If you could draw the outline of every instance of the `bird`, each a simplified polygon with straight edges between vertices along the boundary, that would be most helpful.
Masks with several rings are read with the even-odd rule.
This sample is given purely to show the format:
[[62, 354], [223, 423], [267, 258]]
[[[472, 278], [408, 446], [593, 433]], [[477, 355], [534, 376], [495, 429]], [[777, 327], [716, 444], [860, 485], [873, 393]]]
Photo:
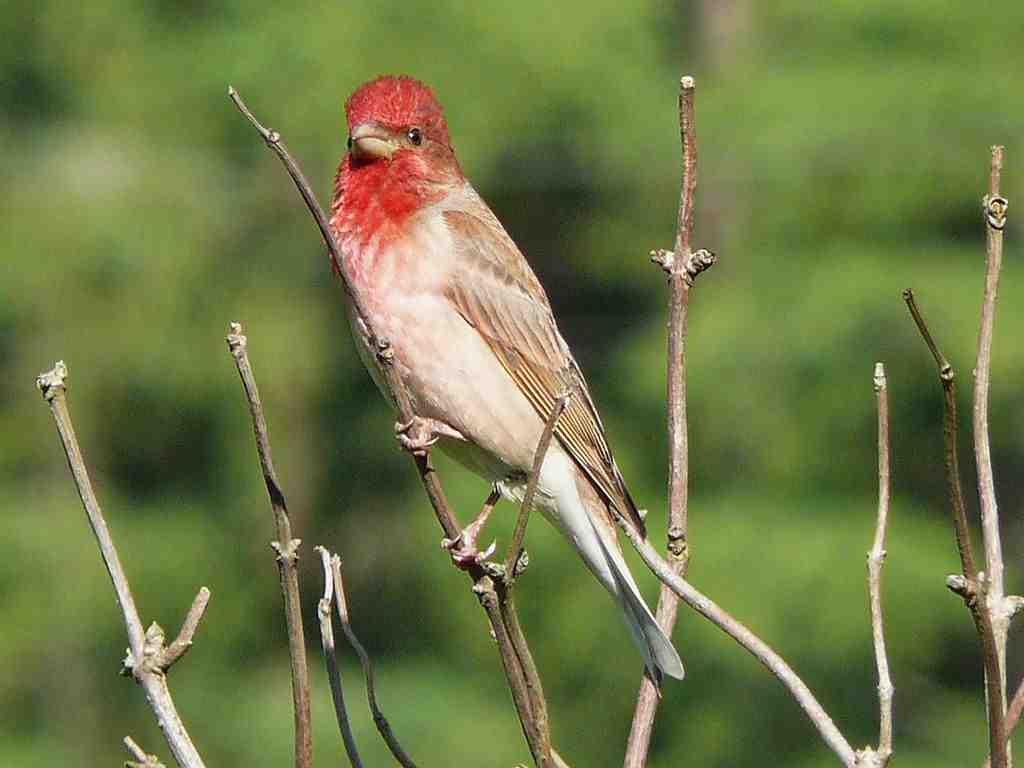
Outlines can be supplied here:
[[[348, 314], [359, 355], [377, 385], [393, 405], [367, 324], [391, 345], [395, 371], [409, 394], [416, 422], [395, 426], [407, 448], [422, 450], [433, 445], [490, 483], [503, 498], [521, 503], [540, 437], [557, 401], [568, 397], [539, 472], [535, 506], [569, 540], [593, 575], [614, 598], [651, 677], [660, 684], [663, 674], [682, 680], [685, 671], [677, 651], [650, 611], [622, 554], [615, 523], [618, 517], [645, 535], [644, 521], [612, 454], [604, 428], [582, 372], [558, 328], [548, 297], [526, 258], [463, 173], [452, 145], [443, 109], [429, 86], [408, 75], [382, 75], [359, 86], [346, 101], [347, 145], [335, 178], [329, 224], [343, 261], [341, 266], [367, 320], [363, 323], [350, 300]], [[486, 515], [481, 515], [456, 542], [446, 542], [456, 558], [481, 560], [494, 548], [479, 552], [474, 543]]]

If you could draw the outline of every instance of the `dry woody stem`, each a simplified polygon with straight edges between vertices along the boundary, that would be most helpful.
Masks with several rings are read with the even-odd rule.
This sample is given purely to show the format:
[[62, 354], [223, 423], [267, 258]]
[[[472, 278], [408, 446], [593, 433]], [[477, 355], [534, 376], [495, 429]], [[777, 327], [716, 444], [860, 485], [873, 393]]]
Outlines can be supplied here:
[[[181, 768], [204, 768], [204, 763], [185, 728], [173, 702], [167, 682], [167, 670], [188, 648], [209, 598], [209, 591], [204, 587], [199, 592], [178, 637], [170, 647], [165, 645], [163, 631], [155, 622], [145, 632], [126, 575], [89, 477], [66, 402], [67, 367], [59, 361], [52, 370], [40, 375], [36, 382], [53, 415], [70, 469], [117, 597], [128, 635], [129, 649], [124, 664], [125, 673], [131, 675], [142, 687], [175, 759]], [[130, 739], [125, 741], [126, 747], [140, 765], [153, 766], [160, 764], [151, 756], [147, 755]]]
[[885, 641], [881, 591], [881, 573], [886, 556], [885, 543], [891, 496], [891, 446], [887, 379], [883, 364], [879, 362], [875, 365], [874, 380], [878, 420], [878, 476], [879, 496], [876, 528], [872, 547], [867, 556], [868, 588], [872, 635], [878, 681], [877, 687], [879, 703], [879, 737], [877, 749], [866, 748], [858, 754], [859, 765], [884, 768], [892, 756], [893, 714], [893, 699], [894, 689], [891, 679]]
[[349, 644], [358, 656], [364, 673], [368, 703], [377, 730], [398, 763], [405, 768], [416, 768], [416, 764], [406, 753], [397, 739], [387, 719], [379, 707], [377, 701], [372, 662], [367, 652], [355, 633], [351, 625], [341, 568], [341, 559], [337, 554], [330, 557], [330, 567], [334, 589], [336, 611], [344, 633]]
[[[1011, 737], [1019, 722], [1024, 711], [1024, 680], [1022, 680], [1018, 687], [1008, 708], [1005, 722], [1007, 740]], [[990, 768], [992, 764], [991, 759], [991, 754], [985, 760], [983, 764], [983, 768]]]
[[[1002, 258], [1003, 232], [1006, 220], [1007, 201], [998, 194], [1004, 153], [1003, 146], [993, 146], [991, 152], [989, 191], [983, 201], [987, 236], [985, 285], [974, 375], [973, 432], [982, 534], [986, 564], [985, 592], [984, 597], [994, 636], [998, 665], [997, 680], [999, 695], [997, 702], [989, 698], [989, 718], [1004, 721], [1006, 708], [1006, 649], [1010, 615], [1006, 608], [1004, 585], [1004, 566], [991, 456], [988, 421], [991, 357], [995, 312]], [[1011, 765], [1011, 750], [1005, 738], [1005, 730], [1001, 721], [996, 744], [991, 744], [993, 767], [1000, 768]], [[1005, 749], [1005, 756], [996, 754]]]
[[126, 751], [132, 759], [125, 763], [126, 768], [165, 768], [164, 764], [160, 762], [157, 756], [146, 753], [129, 735], [123, 738], [123, 744]]
[[272, 508], [277, 538], [271, 545], [275, 552], [284, 604], [289, 643], [293, 702], [295, 741], [295, 768], [310, 768], [312, 764], [312, 736], [310, 702], [310, 691], [297, 571], [299, 540], [292, 537], [290, 521], [285, 498], [276, 474], [262, 404], [247, 353], [247, 340], [239, 323], [232, 323], [226, 341], [233, 357], [247, 397], [262, 472]]
[[[690, 252], [694, 218], [694, 198], [697, 181], [697, 149], [694, 106], [695, 80], [685, 75], [680, 81], [679, 104], [679, 122], [682, 150], [681, 190], [674, 252], [658, 251], [651, 258], [667, 272], [670, 292], [668, 315], [667, 387], [669, 460], [668, 483], [668, 534], [667, 549], [672, 571], [677, 575], [685, 577], [689, 559], [688, 526], [688, 442], [686, 404], [686, 346], [689, 293], [695, 277], [714, 262], [714, 256], [707, 251]], [[644, 673], [640, 684], [624, 762], [624, 768], [641, 768], [646, 762], [660, 697], [657, 683]], [[671, 637], [678, 613], [678, 597], [664, 584], [660, 591], [655, 617], [667, 636]]]
[[982, 203], [987, 235], [985, 284], [974, 374], [973, 434], [985, 561], [985, 573], [978, 571], [971, 541], [961, 483], [957, 446], [958, 429], [954, 370], [937, 346], [910, 289], [902, 293], [912, 316], [937, 365], [944, 394], [944, 435], [947, 484], [962, 573], [947, 578], [948, 587], [962, 597], [971, 614], [979, 637], [985, 674], [986, 702], [989, 731], [990, 763], [995, 768], [1005, 768], [1011, 764], [1006, 707], [1006, 642], [1010, 620], [1020, 608], [1021, 598], [1004, 595], [1003, 559], [989, 442], [988, 415], [991, 357], [995, 312], [1001, 266], [1003, 237], [1008, 203], [999, 192], [1004, 149], [997, 145], [991, 149], [989, 190]]
[[997, 648], [990, 614], [983, 599], [983, 580], [977, 569], [966, 513], [966, 506], [960, 478], [958, 451], [958, 426], [955, 371], [937, 346], [911, 289], [905, 289], [902, 295], [919, 331], [935, 360], [944, 394], [943, 432], [944, 438], [944, 460], [949, 501], [962, 572], [960, 577], [952, 576], [946, 579], [950, 589], [962, 597], [975, 625], [981, 649], [984, 671], [990, 747], [996, 765], [1006, 766], [1005, 741], [1001, 736], [1005, 728], [1001, 705], [1002, 695]]
[[504, 578], [506, 586], [510, 588], [521, 568], [520, 559], [523, 553], [523, 543], [543, 462], [546, 455], [559, 419], [568, 404], [572, 393], [565, 393], [556, 400], [546, 422], [537, 446], [530, 475], [504, 563]]
[[[473, 589], [485, 610], [498, 645], [505, 673], [522, 727], [535, 763], [543, 768], [565, 764], [552, 748], [541, 684], [502, 575], [478, 563], [468, 563], [465, 569], [473, 584]], [[335, 270], [341, 277], [347, 295], [370, 343], [374, 347], [387, 388], [393, 396], [401, 424], [412, 424], [415, 418], [409, 394], [396, 371], [393, 348], [388, 340], [378, 335], [369, 320], [359, 295], [353, 290], [337, 245], [330, 231], [327, 218], [303, 173], [277, 133], [261, 124], [233, 88], [229, 87], [228, 96], [282, 162], [318, 226]], [[449, 504], [430, 457], [429, 451], [410, 452], [426, 493], [447, 540], [458, 541], [462, 528]]]
[[331, 565], [331, 557], [326, 549], [318, 546], [314, 549], [321, 556], [324, 584], [324, 593], [318, 604], [317, 610], [319, 621], [322, 646], [330, 689], [339, 729], [348, 759], [352, 768], [362, 768], [362, 764], [351, 728], [345, 703], [342, 683], [338, 666], [334, 636], [333, 632], [331, 607], [335, 599], [335, 582]]

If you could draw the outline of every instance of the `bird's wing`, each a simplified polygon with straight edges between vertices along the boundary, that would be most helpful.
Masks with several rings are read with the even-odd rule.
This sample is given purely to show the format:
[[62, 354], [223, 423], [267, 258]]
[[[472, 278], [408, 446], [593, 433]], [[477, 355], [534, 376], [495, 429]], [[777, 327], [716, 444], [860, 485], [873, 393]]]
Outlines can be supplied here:
[[543, 421], [548, 418], [558, 398], [567, 390], [573, 394], [554, 432], [559, 441], [599, 490], [604, 498], [643, 532], [643, 521], [612, 455], [606, 435], [582, 373], [557, 328], [546, 294], [524, 257], [492, 213], [480, 202], [481, 211], [447, 210], [443, 214], [458, 252], [457, 265], [447, 295], [463, 318], [478, 331]]

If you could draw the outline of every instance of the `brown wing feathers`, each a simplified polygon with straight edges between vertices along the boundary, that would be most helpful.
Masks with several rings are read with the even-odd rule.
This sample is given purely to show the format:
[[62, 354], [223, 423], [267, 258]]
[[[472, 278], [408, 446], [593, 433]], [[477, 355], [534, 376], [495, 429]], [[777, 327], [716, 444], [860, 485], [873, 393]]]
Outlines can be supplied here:
[[483, 337], [501, 363], [542, 419], [547, 419], [558, 397], [569, 387], [573, 395], [555, 430], [556, 437], [607, 500], [644, 532], [643, 522], [612, 456], [605, 434], [581, 371], [558, 332], [546, 295], [526, 261], [496, 219], [490, 216], [485, 219], [463, 211], [450, 210], [443, 213], [448, 226], [462, 236], [457, 239], [464, 249], [459, 263], [464, 269], [455, 277], [448, 296], [460, 313]]

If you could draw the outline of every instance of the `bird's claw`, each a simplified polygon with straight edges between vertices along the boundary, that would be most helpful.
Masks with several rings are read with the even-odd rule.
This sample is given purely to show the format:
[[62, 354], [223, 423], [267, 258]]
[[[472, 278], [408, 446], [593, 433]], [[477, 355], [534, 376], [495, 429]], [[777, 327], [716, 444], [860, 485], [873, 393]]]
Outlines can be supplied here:
[[396, 422], [395, 427], [396, 436], [404, 449], [418, 456], [426, 455], [429, 449], [442, 437], [463, 441], [466, 439], [460, 432], [447, 424], [436, 419], [413, 416], [408, 422]]
[[465, 530], [453, 539], [444, 538], [441, 543], [442, 549], [448, 552], [454, 564], [459, 568], [463, 569], [482, 564], [496, 552], [496, 540], [482, 551], [477, 548], [472, 533]]
[[415, 416], [406, 422], [396, 422], [395, 427], [396, 436], [403, 449], [415, 455], [421, 456], [426, 454], [430, 448], [439, 440], [440, 434], [433, 426], [431, 420]]

